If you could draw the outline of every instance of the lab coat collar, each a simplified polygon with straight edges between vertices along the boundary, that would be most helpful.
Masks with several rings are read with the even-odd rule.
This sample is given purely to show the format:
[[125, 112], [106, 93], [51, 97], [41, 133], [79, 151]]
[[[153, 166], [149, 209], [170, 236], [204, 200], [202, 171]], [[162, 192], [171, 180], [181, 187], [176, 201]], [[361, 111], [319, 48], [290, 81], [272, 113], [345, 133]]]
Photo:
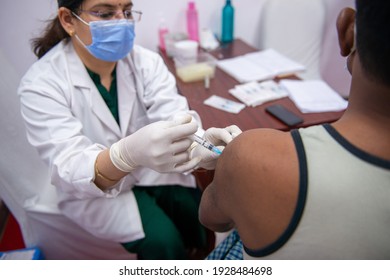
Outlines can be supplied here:
[[84, 65], [74, 49], [73, 44], [70, 42], [64, 46], [64, 50], [68, 61], [69, 72], [69, 76], [75, 88], [80, 88], [83, 94], [89, 95], [86, 99], [90, 102], [88, 105], [98, 118], [106, 125], [107, 129], [112, 131], [119, 137], [121, 137], [121, 133], [120, 128], [101, 95], [89, 75]]
[[128, 57], [123, 60], [118, 61], [117, 67], [118, 99], [118, 108], [119, 112], [122, 135], [122, 137], [126, 136], [129, 127], [131, 115], [137, 103], [137, 94], [136, 83], [133, 71], [129, 66], [127, 59], [129, 59]]

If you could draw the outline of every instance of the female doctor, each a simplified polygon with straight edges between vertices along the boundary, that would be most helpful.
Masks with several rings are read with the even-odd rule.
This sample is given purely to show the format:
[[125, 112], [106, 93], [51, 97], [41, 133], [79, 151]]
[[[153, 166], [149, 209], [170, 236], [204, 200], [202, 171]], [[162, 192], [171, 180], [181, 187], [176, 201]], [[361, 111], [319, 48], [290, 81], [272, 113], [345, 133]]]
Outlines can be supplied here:
[[[160, 56], [139, 46], [134, 46], [134, 24], [141, 19], [141, 12], [133, 10], [132, 0], [58, 0], [58, 15], [48, 26], [43, 36], [33, 41], [34, 50], [39, 59], [32, 66], [23, 78], [18, 91], [21, 101], [21, 111], [26, 124], [28, 140], [38, 151], [40, 156], [49, 167], [52, 182], [58, 189], [59, 207], [63, 213], [93, 235], [103, 239], [119, 242], [131, 253], [136, 253], [139, 259], [186, 259], [190, 250], [204, 248], [206, 239], [204, 229], [198, 221], [198, 207], [199, 197], [193, 176], [187, 173], [197, 167], [215, 168], [216, 157], [208, 150], [193, 142], [191, 136], [199, 129], [200, 121], [198, 114], [190, 110], [184, 97], [178, 94], [174, 78], [168, 71]], [[224, 129], [210, 128], [203, 134], [206, 139], [222, 148], [241, 132], [235, 125]]]

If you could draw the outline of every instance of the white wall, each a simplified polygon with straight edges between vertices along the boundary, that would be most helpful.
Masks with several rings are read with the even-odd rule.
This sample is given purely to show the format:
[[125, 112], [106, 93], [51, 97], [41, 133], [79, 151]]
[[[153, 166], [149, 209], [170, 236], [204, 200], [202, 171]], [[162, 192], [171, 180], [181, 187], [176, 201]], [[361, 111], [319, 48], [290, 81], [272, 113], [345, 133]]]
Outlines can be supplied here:
[[30, 46], [30, 39], [39, 35], [45, 23], [44, 21], [53, 16], [56, 9], [57, 1], [55, 0], [21, 0], [17, 1], [11, 0], [2, 0], [2, 8], [0, 11], [0, 48], [3, 52], [3, 53], [14, 66], [18, 75], [21, 76], [35, 60], [35, 57], [32, 52]]
[[[2, 0], [2, 8], [0, 11], [0, 48], [4, 53], [14, 64], [16, 70], [19, 75], [23, 75], [35, 59], [30, 47], [30, 39], [39, 35], [45, 25], [45, 20], [54, 17], [57, 9], [57, 0]], [[171, 31], [186, 31], [185, 18], [185, 12], [188, 1], [184, 0], [133, 0], [134, 8], [143, 11], [143, 16], [142, 21], [136, 26], [136, 43], [153, 50], [157, 50], [158, 38], [158, 26], [162, 14], [166, 20], [168, 27]], [[233, 4], [236, 10], [235, 34], [246, 41], [251, 44], [255, 44], [256, 40], [256, 28], [262, 4], [265, 0], [232, 0]], [[195, 0], [199, 15], [200, 27], [207, 27], [219, 34], [220, 30], [221, 13], [225, 0]]]
[[[153, 49], [157, 44], [157, 30], [161, 15], [166, 19], [168, 27], [171, 31], [186, 31], [185, 13], [188, 1], [182, 0], [134, 0], [135, 5], [135, 9], [141, 9], [144, 13], [143, 19], [138, 25], [137, 29], [138, 43]], [[254, 43], [254, 38], [256, 35], [256, 28], [261, 6], [264, 0], [232, 0], [235, 10], [235, 34], [246, 40], [250, 43]], [[195, 0], [199, 15], [200, 28], [210, 28], [214, 33], [219, 34], [220, 32], [221, 13], [225, 0]]]
[[[57, 0], [2, 0], [2, 8], [0, 12], [0, 49], [7, 58], [13, 65], [17, 74], [20, 78], [36, 59], [31, 50], [30, 40], [40, 34], [46, 23], [45, 21], [55, 16], [57, 8]], [[168, 28], [173, 32], [186, 32], [185, 13], [188, 1], [184, 0], [133, 0], [135, 8], [143, 12], [143, 18], [136, 28], [136, 43], [153, 50], [157, 50], [158, 40], [158, 28], [161, 17], [165, 18]], [[344, 61], [339, 54], [335, 24], [335, 20], [339, 10], [343, 7], [353, 5], [354, 0], [311, 0], [315, 1], [324, 1], [326, 4], [328, 24], [330, 28], [325, 31], [324, 37], [326, 41], [322, 57], [321, 73], [324, 79], [334, 88], [344, 96], [348, 95], [350, 75], [342, 70]], [[253, 46], [258, 47], [260, 35], [259, 31], [262, 6], [267, 0], [232, 0], [235, 11], [235, 36], [243, 39]], [[210, 28], [215, 34], [220, 34], [221, 13], [225, 0], [195, 0], [199, 14], [200, 28]]]

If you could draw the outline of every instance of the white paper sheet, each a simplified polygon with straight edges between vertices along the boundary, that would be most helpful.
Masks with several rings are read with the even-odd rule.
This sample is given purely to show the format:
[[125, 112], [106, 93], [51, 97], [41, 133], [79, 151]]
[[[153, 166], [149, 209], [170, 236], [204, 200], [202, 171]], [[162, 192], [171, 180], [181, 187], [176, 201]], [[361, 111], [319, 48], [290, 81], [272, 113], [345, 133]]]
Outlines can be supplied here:
[[345, 100], [327, 84], [321, 80], [283, 80], [279, 83], [288, 91], [290, 98], [300, 110], [303, 113], [313, 113], [333, 111], [341, 111], [347, 108], [348, 102]]
[[271, 81], [266, 81], [258, 83], [259, 82], [253, 82], [237, 85], [232, 89], [228, 92], [248, 106], [254, 107], [262, 104], [266, 102], [278, 99], [288, 96], [288, 92], [284, 88], [280, 86], [274, 81], [270, 80]]
[[204, 104], [215, 108], [221, 110], [232, 113], [238, 114], [241, 110], [245, 108], [245, 105], [241, 103], [230, 100], [219, 96], [213, 95], [212, 95], [204, 101]]
[[304, 66], [294, 61], [272, 49], [267, 49], [267, 50], [250, 53], [237, 57], [218, 61], [217, 66], [240, 82], [241, 83], [256, 81], [260, 81], [273, 78], [279, 75], [292, 74], [306, 70]]

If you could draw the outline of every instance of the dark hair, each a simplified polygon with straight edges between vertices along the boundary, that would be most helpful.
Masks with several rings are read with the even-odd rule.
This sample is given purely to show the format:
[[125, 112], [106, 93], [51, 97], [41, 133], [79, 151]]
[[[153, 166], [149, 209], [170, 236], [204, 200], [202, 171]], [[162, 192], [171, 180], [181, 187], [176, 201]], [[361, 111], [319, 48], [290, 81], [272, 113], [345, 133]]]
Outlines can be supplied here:
[[362, 66], [365, 72], [369, 77], [389, 86], [390, 86], [390, 1], [386, 0], [356, 0], [356, 33], [357, 48]]
[[[57, 15], [57, 17], [51, 20], [50, 20], [44, 32], [42, 37], [32, 39], [32, 46], [34, 54], [39, 58], [43, 56], [52, 48], [58, 43], [62, 40], [69, 37], [69, 34], [65, 31], [60, 22]], [[84, 0], [58, 0], [58, 7], [65, 7], [72, 11], [76, 10], [80, 7]]]

